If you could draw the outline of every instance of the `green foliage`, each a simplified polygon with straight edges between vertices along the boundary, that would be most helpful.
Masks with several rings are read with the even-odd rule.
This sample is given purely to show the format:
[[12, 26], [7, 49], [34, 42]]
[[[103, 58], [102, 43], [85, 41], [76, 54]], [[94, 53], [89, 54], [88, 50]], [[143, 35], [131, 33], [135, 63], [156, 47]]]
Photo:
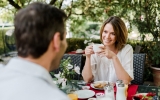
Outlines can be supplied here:
[[[60, 63], [60, 68], [61, 72], [58, 74], [60, 74], [59, 78], [55, 79], [58, 81], [60, 81], [62, 79], [63, 80], [67, 79], [67, 83], [68, 82], [72, 81], [70, 80], [73, 79], [74, 75], [77, 74], [74, 69], [74, 67], [75, 66], [71, 65], [71, 58], [69, 57], [66, 59], [62, 59]], [[60, 89], [62, 86], [62, 82], [57, 84]], [[50, 72], [51, 75], [55, 76], [55, 73], [54, 72]]]
[[[70, 31], [74, 34], [80, 34], [82, 35], [75, 35], [73, 36], [78, 37], [82, 36], [87, 38], [84, 29], [86, 29], [88, 25], [87, 26], [86, 22], [94, 22], [101, 23], [110, 16], [114, 16], [115, 15], [124, 18], [124, 19], [129, 21], [130, 25], [135, 25], [137, 26], [142, 38], [143, 41], [144, 39], [144, 35], [147, 34], [151, 33], [153, 36], [155, 41], [156, 40], [157, 40], [159, 36], [160, 32], [159, 33], [158, 26], [160, 29], [160, 25], [155, 22], [156, 21], [156, 17], [160, 24], [160, 18], [157, 16], [160, 16], [159, 12], [160, 4], [160, 0], [73, 0], [71, 3], [65, 4], [65, 0], [55, 0], [56, 1], [51, 4], [63, 10], [67, 13], [70, 26]], [[20, 7], [15, 7], [16, 6], [14, 4], [9, 2], [9, 0], [8, 0], [7, 1], [3, 0], [0, 2], [0, 6], [2, 4], [3, 6], [1, 7], [7, 7], [9, 3], [10, 4], [16, 9], [24, 7], [32, 2], [38, 1], [41, 2], [49, 3], [54, 0], [48, 0], [50, 1], [42, 0], [10, 0], [11, 1], [12, 1], [17, 5]], [[14, 11], [12, 15], [10, 13], [11, 17], [14, 15], [15, 11], [17, 11], [12, 9]], [[141, 17], [144, 16], [144, 21], [141, 20]], [[131, 31], [132, 27], [128, 30]], [[9, 12], [11, 9], [8, 10]], [[3, 17], [6, 18], [8, 17]]]
[[5, 53], [8, 52], [9, 52], [9, 50], [6, 46], [5, 42], [4, 41], [4, 36], [6, 32], [8, 29], [0, 29], [0, 55]]
[[[65, 78], [68, 80], [71, 80], [74, 74], [75, 76], [76, 72], [72, 69], [68, 69], [67, 65], [68, 66], [70, 63], [71, 65], [71, 58], [69, 57], [66, 59], [61, 60], [60, 67], [62, 70], [63, 68], [62, 73], [60, 77]], [[72, 64], [72, 66], [73, 66], [73, 65]]]
[[158, 40], [160, 33], [160, 16], [159, 18], [160, 14], [159, 10], [160, 6], [160, 0], [136, 0], [129, 6], [131, 6], [131, 10], [134, 17], [133, 20], [131, 18], [130, 20], [132, 24], [136, 25], [138, 29], [141, 34], [142, 35], [151, 33], [156, 41]]
[[149, 56], [150, 59], [151, 57], [151, 64], [155, 67], [159, 67], [160, 69], [160, 42], [158, 41], [156, 42], [152, 42], [150, 45], [148, 54]]

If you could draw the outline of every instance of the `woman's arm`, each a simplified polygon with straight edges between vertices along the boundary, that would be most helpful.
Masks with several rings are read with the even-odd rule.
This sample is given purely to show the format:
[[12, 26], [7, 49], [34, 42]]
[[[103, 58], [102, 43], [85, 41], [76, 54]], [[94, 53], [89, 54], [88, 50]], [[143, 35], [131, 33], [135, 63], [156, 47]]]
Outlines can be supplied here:
[[91, 68], [91, 64], [90, 57], [86, 57], [85, 65], [83, 69], [82, 74], [84, 81], [87, 82], [87, 83], [92, 81], [93, 79], [92, 71]]
[[84, 81], [88, 83], [89, 82], [93, 80], [93, 78], [91, 66], [91, 54], [95, 53], [93, 51], [93, 47], [91, 46], [87, 46], [85, 50], [86, 59], [85, 64], [83, 69], [82, 74]]
[[132, 79], [122, 66], [122, 65], [119, 60], [117, 56], [116, 55], [113, 57], [112, 58], [115, 69], [116, 74], [119, 80], [123, 80], [123, 82], [128, 84], [128, 82], [129, 84]]
[[126, 70], [128, 70], [130, 67], [132, 69], [130, 65], [131, 65], [133, 61], [130, 60], [133, 60], [133, 56], [130, 56], [130, 53], [133, 53], [131, 49], [132, 49], [131, 47], [130, 51], [124, 51], [127, 52], [123, 54], [125, 55], [121, 55], [127, 59], [125, 59], [124, 60], [128, 59], [127, 60], [127, 61], [124, 63], [129, 65], [123, 66], [122, 65], [118, 58], [116, 54], [110, 50], [106, 48], [102, 48], [104, 51], [101, 52], [100, 55], [105, 55], [108, 59], [112, 59], [114, 66], [116, 74], [119, 80], [122, 80], [126, 83], [130, 83], [130, 82], [132, 79], [129, 74], [128, 74]]

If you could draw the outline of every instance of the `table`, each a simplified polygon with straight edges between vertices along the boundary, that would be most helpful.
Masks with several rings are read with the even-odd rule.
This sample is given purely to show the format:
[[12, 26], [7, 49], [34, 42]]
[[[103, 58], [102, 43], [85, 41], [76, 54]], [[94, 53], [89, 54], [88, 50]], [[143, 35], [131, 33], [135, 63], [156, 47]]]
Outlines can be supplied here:
[[[127, 89], [128, 93], [127, 100], [132, 100], [132, 96], [135, 94], [136, 94], [138, 87], [138, 85], [129, 85], [128, 87], [128, 91]], [[104, 90], [99, 90], [93, 89], [91, 86], [90, 89], [91, 90], [92, 90], [96, 93], [100, 93], [98, 92], [104, 93]], [[115, 96], [116, 94], [116, 92], [117, 90], [115, 85], [114, 90]], [[89, 87], [90, 85], [91, 84], [87, 84]], [[80, 99], [79, 98], [79, 100], [80, 100]]]
[[[131, 84], [133, 85], [129, 85], [128, 90], [128, 94], [129, 94], [127, 98], [127, 100], [132, 100], [132, 96], [137, 93], [142, 93], [155, 92], [156, 94], [156, 96], [157, 94], [160, 99], [160, 87], [154, 86], [141, 85], [137, 85]], [[76, 90], [80, 90], [81, 88], [78, 84], [79, 81], [83, 81], [81, 80], [73, 80], [72, 87]], [[96, 93], [100, 93], [98, 92], [104, 93], [104, 90], [97, 90], [90, 87], [90, 90], [92, 90]], [[116, 96], [116, 87], [114, 87], [115, 94]], [[90, 83], [86, 84], [84, 85], [90, 86]], [[63, 93], [64, 91], [66, 93], [67, 89], [65, 91], [63, 89]], [[82, 99], [77, 99], [80, 100]], [[83, 100], [85, 100], [84, 98]]]
[[158, 97], [160, 98], [160, 87], [154, 86], [140, 85], [138, 87], [137, 93], [141, 93], [150, 92], [155, 92]]

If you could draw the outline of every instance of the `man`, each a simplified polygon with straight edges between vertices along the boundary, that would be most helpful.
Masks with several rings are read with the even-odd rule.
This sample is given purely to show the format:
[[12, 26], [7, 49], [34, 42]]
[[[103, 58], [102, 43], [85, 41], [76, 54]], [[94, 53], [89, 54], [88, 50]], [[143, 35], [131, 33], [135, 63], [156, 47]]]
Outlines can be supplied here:
[[16, 43], [16, 45], [18, 53], [18, 57], [16, 58], [11, 59], [9, 63], [3, 68], [1, 69], [0, 74], [0, 100], [68, 100], [68, 97], [63, 93], [53, 84], [51, 76], [50, 77], [49, 72], [53, 70], [58, 68], [61, 59], [67, 47], [66, 38], [65, 22], [66, 18], [66, 14], [62, 11], [56, 8], [46, 4], [38, 3], [33, 3], [26, 7], [27, 8], [22, 9], [16, 14], [14, 22], [15, 29], [14, 31]]

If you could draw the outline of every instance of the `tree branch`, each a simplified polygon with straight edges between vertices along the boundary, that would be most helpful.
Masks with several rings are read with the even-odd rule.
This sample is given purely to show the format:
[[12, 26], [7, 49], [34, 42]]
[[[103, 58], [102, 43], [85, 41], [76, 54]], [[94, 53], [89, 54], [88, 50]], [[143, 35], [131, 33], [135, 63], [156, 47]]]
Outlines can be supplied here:
[[9, 3], [18, 10], [22, 8], [16, 3], [12, 0], [8, 0]]
[[68, 19], [72, 13], [72, 10], [73, 0], [71, 2], [71, 7], [68, 15], [67, 18]]
[[61, 9], [62, 5], [64, 0], [62, 0], [59, 6], [59, 9]]
[[51, 5], [56, 4], [54, 3], [58, 0], [51, 0], [49, 4]]

